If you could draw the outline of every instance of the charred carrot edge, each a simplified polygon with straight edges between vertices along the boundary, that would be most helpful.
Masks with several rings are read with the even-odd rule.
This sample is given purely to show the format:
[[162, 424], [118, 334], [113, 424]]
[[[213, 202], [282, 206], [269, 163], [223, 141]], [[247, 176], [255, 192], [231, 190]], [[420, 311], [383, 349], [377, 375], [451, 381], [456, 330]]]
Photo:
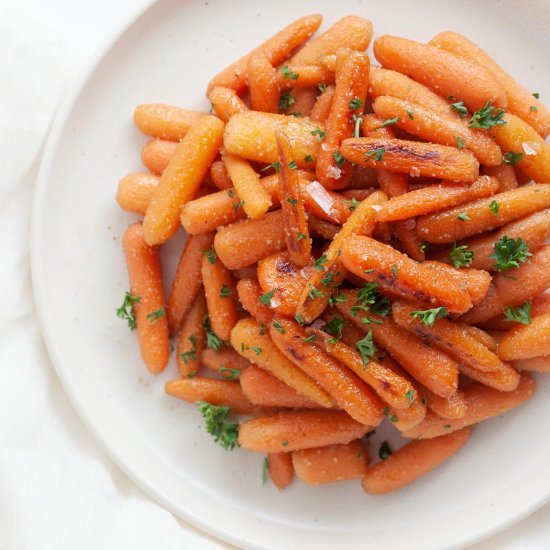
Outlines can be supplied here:
[[300, 394], [280, 380], [266, 371], [254, 365], [252, 365], [240, 375], [240, 383], [244, 393], [250, 400], [253, 404], [264, 406], [290, 408], [308, 408], [319, 409], [319, 404], [305, 396]]
[[216, 155], [221, 144], [224, 125], [217, 117], [205, 116], [194, 126], [189, 131], [179, 145], [169, 164], [165, 170], [147, 208], [143, 224], [146, 241], [150, 245], [163, 243], [175, 233], [180, 225], [179, 220], [181, 206], [195, 196], [200, 184]]
[[280, 452], [275, 453], [268, 453], [267, 456], [269, 476], [276, 487], [281, 490], [290, 484], [292, 480], [294, 472], [290, 453]]
[[183, 319], [189, 310], [202, 284], [201, 275], [201, 266], [203, 256], [211, 250], [214, 237], [213, 233], [205, 233], [201, 235], [188, 237], [184, 246], [172, 284], [168, 301], [167, 316], [171, 334], [174, 335], [178, 331]]
[[536, 390], [535, 382], [528, 373], [523, 373], [516, 389], [510, 392], [502, 392], [477, 383], [472, 384], [463, 390], [467, 408], [466, 413], [461, 419], [441, 419], [433, 413], [429, 413], [424, 421], [413, 429], [405, 433], [406, 437], [425, 439], [436, 437], [452, 432], [502, 414], [521, 405], [533, 396]]
[[274, 113], [278, 112], [280, 95], [279, 86], [277, 80], [277, 73], [264, 53], [260, 52], [255, 52], [250, 57], [248, 64], [248, 83], [251, 108], [256, 111], [270, 112]]
[[276, 377], [299, 393], [313, 400], [321, 407], [331, 408], [335, 404], [327, 392], [323, 389], [310, 377], [285, 357], [277, 348], [269, 336], [267, 327], [263, 327], [254, 320], [250, 318], [240, 320], [233, 329], [231, 335], [231, 344], [238, 353]]
[[205, 298], [203, 293], [199, 292], [194, 303], [185, 318], [182, 327], [178, 340], [176, 358], [178, 370], [183, 378], [191, 378], [195, 376], [200, 369], [201, 359], [201, 353], [206, 341], [206, 336], [203, 324], [204, 319], [207, 312]]
[[207, 255], [202, 258], [201, 271], [209, 317], [213, 332], [222, 340], [229, 340], [231, 331], [238, 319], [236, 310], [235, 291], [235, 285], [231, 272], [216, 259], [213, 263]]
[[150, 170], [154, 174], [160, 176], [163, 172], [176, 151], [178, 144], [173, 141], [158, 139], [153, 139], [145, 144], [141, 152], [141, 160], [144, 166]]
[[186, 135], [190, 128], [199, 122], [207, 114], [164, 104], [144, 104], [137, 106], [134, 112], [134, 121], [139, 130], [145, 134], [154, 138], [170, 140], [178, 142]]
[[340, 150], [341, 154], [349, 161], [363, 166], [421, 176], [435, 177], [454, 182], [463, 183], [473, 182], [479, 176], [479, 163], [471, 152], [439, 144], [431, 144], [399, 139], [390, 139], [364, 137], [345, 139], [342, 143]]
[[212, 163], [210, 170], [210, 175], [213, 182], [216, 187], [220, 190], [227, 190], [233, 188], [233, 183], [230, 177], [223, 161], [224, 160], [217, 160]]
[[151, 198], [159, 182], [159, 178], [153, 174], [141, 173], [133, 173], [126, 176], [120, 180], [118, 185], [116, 199], [120, 207], [125, 210], [139, 214], [144, 215]]
[[[220, 406], [228, 406], [236, 414], [250, 415], [262, 412], [262, 409], [252, 404], [244, 394], [241, 389], [239, 382], [235, 381], [219, 380], [208, 378], [195, 377], [191, 379], [181, 379], [168, 381], [165, 385], [165, 389], [166, 393], [173, 396], [194, 404], [198, 401], [205, 401], [211, 405]], [[270, 409], [263, 409], [264, 413]]]
[[[526, 216], [550, 206], [550, 186], [540, 184], [514, 189], [439, 212], [420, 217], [417, 221], [417, 230], [421, 238], [430, 242], [446, 244], [466, 238], [501, 226], [521, 217]], [[498, 211], [496, 215], [490, 208], [494, 200], [498, 206]]]
[[383, 461], [379, 462], [368, 470], [363, 482], [363, 487], [369, 494], [385, 494], [403, 488], [442, 464], [458, 451], [468, 441], [472, 428], [465, 428], [450, 434], [427, 440], [410, 442]]
[[359, 439], [346, 444], [334, 445], [296, 451], [291, 452], [292, 461], [297, 477], [306, 483], [312, 485], [317, 485], [354, 479], [363, 478], [367, 472], [368, 458], [366, 448]]
[[286, 243], [291, 260], [298, 266], [303, 267], [309, 263], [311, 256], [311, 240], [307, 223], [298, 176], [290, 143], [286, 135], [276, 130], [275, 136], [277, 144], [279, 168], [278, 177], [281, 200], [281, 208], [283, 215], [283, 222], [285, 227]]
[[234, 90], [224, 87], [214, 87], [208, 91], [208, 98], [216, 115], [226, 123], [228, 122], [230, 118], [238, 113], [249, 110], [247, 106], [240, 98]]
[[150, 371], [155, 374], [162, 372], [166, 366], [169, 358], [169, 336], [167, 319], [165, 313], [165, 296], [162, 278], [161, 266], [158, 248], [147, 245], [144, 238], [142, 223], [137, 223], [128, 227], [124, 235], [123, 244], [130, 284], [130, 293], [136, 300], [133, 305], [137, 326], [137, 331], [142, 359]]
[[495, 106], [504, 108], [508, 105], [504, 89], [492, 73], [474, 61], [440, 49], [436, 47], [403, 38], [383, 34], [374, 41], [374, 53], [379, 62], [386, 68], [398, 71], [408, 75], [416, 81], [429, 87], [444, 97], [453, 96], [461, 98], [469, 109], [473, 111], [480, 109], [489, 101]]
[[318, 181], [324, 186], [329, 189], [345, 187], [350, 182], [352, 166], [346, 163], [340, 153], [339, 148], [343, 140], [353, 135], [355, 123], [353, 117], [360, 117], [363, 111], [363, 107], [367, 92], [370, 66], [370, 59], [366, 53], [346, 51], [338, 54], [342, 58], [337, 61], [337, 66], [335, 92], [326, 125], [326, 134], [323, 144], [317, 155], [316, 164], [316, 172]]
[[287, 411], [253, 419], [240, 424], [238, 441], [240, 446], [246, 450], [264, 452], [286, 452], [335, 444], [346, 444], [365, 435], [371, 428], [354, 420], [346, 413], [342, 411]]
[[498, 349], [498, 355], [504, 360], [510, 360], [527, 359], [538, 356], [550, 354], [550, 313], [536, 317], [533, 317], [530, 324], [518, 328], [514, 328], [503, 334], [499, 342]]
[[207, 348], [203, 349], [200, 355], [200, 363], [208, 369], [218, 373], [225, 378], [232, 379], [238, 378], [242, 372], [251, 366], [251, 363], [245, 358], [241, 356], [231, 348], [224, 347], [218, 350], [211, 348]]
[[260, 296], [263, 294], [262, 289], [256, 279], [246, 278], [239, 280], [236, 287], [239, 301], [244, 309], [257, 321], [265, 325], [269, 324], [271, 322], [273, 315], [271, 308], [260, 301]]
[[332, 85], [330, 85], [318, 96], [315, 104], [311, 111], [310, 115], [310, 119], [314, 122], [318, 122], [325, 124], [328, 118], [332, 104], [335, 92], [335, 87]]

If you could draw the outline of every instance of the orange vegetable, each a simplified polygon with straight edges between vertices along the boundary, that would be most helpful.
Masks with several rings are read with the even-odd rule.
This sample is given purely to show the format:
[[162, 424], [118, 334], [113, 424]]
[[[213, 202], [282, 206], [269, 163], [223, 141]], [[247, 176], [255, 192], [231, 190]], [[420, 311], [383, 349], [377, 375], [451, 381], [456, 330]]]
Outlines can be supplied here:
[[137, 106], [134, 112], [134, 121], [139, 130], [145, 134], [154, 138], [163, 139], [174, 141], [179, 141], [187, 134], [191, 127], [197, 124], [206, 114], [164, 104], [145, 104]]
[[230, 88], [218, 86], [213, 88], [208, 91], [208, 98], [212, 105], [215, 114], [226, 123], [228, 122], [230, 118], [238, 113], [249, 110], [246, 105], [240, 98], [235, 91]]
[[[518, 328], [525, 325], [518, 322], [514, 322], [510, 320], [503, 314], [501, 314], [491, 319], [483, 324], [484, 328], [495, 331], [496, 330], [505, 332], [510, 330], [513, 328]], [[550, 313], [550, 293], [543, 292], [543, 293], [536, 296], [531, 300], [531, 317], [535, 317], [549, 313]], [[502, 335], [499, 333], [498, 338]], [[496, 348], [496, 342], [495, 344], [495, 350]]]
[[459, 367], [461, 374], [465, 375], [471, 379], [482, 384], [502, 392], [509, 392], [516, 389], [520, 381], [520, 377], [517, 371], [506, 363], [503, 363], [503, 367], [496, 371], [482, 371], [460, 362]]
[[289, 96], [289, 106], [282, 111], [288, 115], [298, 118], [304, 117], [308, 117], [315, 104], [317, 96], [317, 90], [313, 88], [294, 88]]
[[497, 192], [500, 193], [514, 189], [518, 187], [518, 181], [513, 167], [506, 164], [502, 164], [498, 166], [482, 166], [482, 172], [483, 174], [497, 179], [499, 183], [499, 188]]
[[286, 411], [249, 420], [240, 424], [238, 441], [241, 448], [252, 451], [267, 452], [286, 452], [335, 444], [346, 444], [365, 435], [371, 428], [355, 421], [349, 415], [342, 411]]
[[252, 54], [248, 62], [248, 84], [251, 108], [256, 111], [276, 113], [278, 109], [280, 95], [276, 71], [265, 54], [260, 51]]
[[314, 236], [320, 237], [324, 239], [331, 240], [336, 236], [340, 229], [341, 228], [337, 225], [312, 215], [308, 216], [308, 225], [310, 232]]
[[472, 429], [464, 429], [447, 435], [423, 441], [414, 441], [406, 445], [383, 461], [379, 462], [368, 470], [363, 482], [364, 489], [371, 494], [385, 494], [403, 488], [442, 464], [458, 451], [466, 442], [469, 438]]
[[153, 174], [160, 176], [163, 172], [174, 154], [178, 144], [173, 141], [158, 139], [153, 139], [145, 144], [141, 152], [141, 160], [144, 166], [148, 168]]
[[424, 421], [416, 427], [403, 435], [407, 437], [423, 439], [433, 438], [453, 432], [502, 414], [519, 406], [532, 397], [536, 389], [535, 381], [526, 373], [521, 375], [521, 380], [516, 389], [510, 392], [503, 392], [478, 384], [472, 384], [463, 390], [467, 407], [466, 414], [460, 419], [442, 419], [430, 412]]
[[239, 301], [244, 309], [257, 321], [266, 325], [271, 322], [273, 314], [270, 306], [264, 304], [260, 301], [260, 297], [263, 293], [261, 286], [256, 279], [246, 278], [239, 280], [236, 287]]
[[159, 178], [153, 174], [141, 173], [132, 173], [123, 178], [119, 181], [116, 198], [119, 206], [125, 210], [139, 214], [145, 214], [147, 207], [154, 192], [158, 185]]
[[277, 488], [281, 490], [291, 483], [294, 472], [290, 453], [280, 452], [268, 453], [267, 457], [269, 474], [272, 481]]
[[[277, 83], [281, 89], [286, 89], [295, 88], [294, 93], [301, 89], [310, 88], [313, 93], [315, 98], [316, 94], [312, 87], [316, 87], [320, 84], [325, 83], [332, 83], [334, 80], [334, 72], [317, 65], [301, 65], [299, 66], [286, 64], [281, 67], [277, 73]], [[308, 117], [300, 109], [295, 109], [303, 115]]]
[[133, 304], [141, 355], [148, 369], [155, 374], [162, 372], [166, 366], [169, 358], [169, 336], [167, 319], [165, 313], [165, 301], [159, 252], [158, 248], [147, 245], [144, 239], [142, 223], [137, 223], [128, 227], [124, 235], [123, 244], [130, 284], [130, 294], [138, 300]]
[[218, 373], [226, 378], [232, 378], [237, 374], [242, 372], [251, 366], [251, 363], [245, 358], [241, 356], [231, 348], [223, 347], [219, 350], [211, 348], [204, 348], [200, 355], [200, 361], [202, 365], [211, 370]]
[[512, 362], [512, 366], [516, 369], [521, 371], [544, 372], [550, 372], [550, 356], [543, 356], [539, 357], [534, 357], [526, 359], [522, 359], [518, 360]]
[[447, 398], [443, 398], [435, 394], [426, 388], [422, 387], [422, 391], [425, 395], [427, 406], [434, 413], [440, 417], [446, 419], [459, 419], [465, 416], [467, 409], [464, 393], [459, 390], [454, 394]]
[[179, 219], [181, 205], [190, 200], [194, 197], [202, 180], [215, 157], [221, 144], [224, 125], [218, 118], [210, 116], [205, 116], [194, 126], [189, 131], [179, 145], [173, 157], [164, 172], [148, 206], [143, 225], [146, 242], [151, 245], [164, 243], [176, 232], [180, 224]]
[[347, 444], [333, 445], [296, 451], [292, 452], [292, 462], [297, 476], [303, 481], [311, 485], [317, 485], [353, 479], [363, 478], [366, 474], [368, 462], [367, 450], [360, 440], [354, 440]]
[[443, 97], [453, 96], [460, 98], [471, 112], [483, 108], [489, 100], [494, 106], [504, 108], [508, 105], [504, 89], [493, 74], [476, 62], [439, 48], [403, 38], [383, 34], [374, 41], [374, 54], [383, 67], [398, 71], [409, 76], [416, 81], [430, 88]]
[[525, 359], [550, 354], [550, 313], [533, 318], [530, 324], [515, 328], [503, 334], [499, 342], [498, 351], [499, 356], [504, 360], [512, 360]]
[[453, 182], [466, 183], [473, 182], [479, 175], [479, 163], [471, 152], [443, 145], [424, 143], [406, 140], [364, 137], [362, 138], [351, 138], [343, 141], [340, 151], [347, 160], [362, 166], [387, 169], [388, 171], [405, 173], [417, 176], [425, 176], [439, 178]]
[[217, 160], [212, 163], [210, 170], [210, 175], [213, 182], [216, 187], [221, 190], [227, 190], [233, 188], [233, 183], [228, 173], [225, 163], [221, 160]]
[[415, 231], [411, 231], [410, 225], [408, 221], [398, 221], [400, 222], [395, 222], [393, 227], [395, 235], [401, 244], [403, 252], [412, 259], [418, 262], [422, 262], [425, 261], [425, 254], [422, 248], [422, 242]]
[[178, 340], [176, 357], [178, 370], [183, 378], [193, 378], [200, 369], [201, 356], [201, 352], [205, 345], [206, 337], [205, 331], [203, 327], [203, 322], [207, 312], [206, 303], [203, 292], [199, 292], [195, 300], [183, 322], [181, 331]]
[[310, 119], [314, 122], [321, 122], [324, 126], [329, 115], [334, 97], [335, 92], [335, 88], [333, 85], [329, 85], [317, 98], [316, 102], [310, 113]]

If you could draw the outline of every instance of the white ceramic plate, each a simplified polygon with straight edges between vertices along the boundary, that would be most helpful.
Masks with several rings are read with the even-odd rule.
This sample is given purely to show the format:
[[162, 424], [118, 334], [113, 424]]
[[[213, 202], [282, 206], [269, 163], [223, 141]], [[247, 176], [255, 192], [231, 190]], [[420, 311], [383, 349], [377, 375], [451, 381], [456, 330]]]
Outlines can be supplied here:
[[[163, 102], [208, 110], [204, 92], [207, 81], [217, 71], [297, 16], [317, 12], [325, 14], [325, 27], [346, 14], [361, 14], [374, 20], [376, 34], [389, 33], [425, 40], [442, 30], [453, 29], [471, 36], [544, 100], [550, 100], [549, 16], [546, 3], [522, 3], [521, 11], [513, 1], [440, 1], [280, 0], [273, 2], [213, 0], [157, 2], [122, 31], [93, 63], [60, 112], [48, 142], [40, 174], [33, 217], [32, 256], [35, 294], [47, 347], [68, 395], [91, 431], [119, 466], [152, 496], [175, 513], [223, 539], [248, 548], [353, 548], [430, 549], [463, 546], [505, 527], [543, 504], [550, 496], [550, 439], [545, 436], [550, 419], [545, 394], [550, 391], [550, 378], [541, 379], [538, 397], [521, 409], [478, 428], [464, 450], [436, 472], [395, 495], [368, 497], [356, 481], [314, 489], [297, 481], [283, 492], [261, 482], [261, 456], [241, 451], [225, 452], [204, 431], [202, 419], [194, 407], [164, 395], [163, 382], [176, 375], [173, 363], [161, 377], [150, 376], [140, 360], [135, 337], [114, 314], [128, 285], [120, 243], [122, 232], [135, 217], [120, 211], [114, 199], [118, 179], [127, 172], [140, 170], [139, 151], [146, 139], [135, 130], [130, 116], [136, 103]], [[168, 244], [164, 256], [177, 256], [182, 239]]]

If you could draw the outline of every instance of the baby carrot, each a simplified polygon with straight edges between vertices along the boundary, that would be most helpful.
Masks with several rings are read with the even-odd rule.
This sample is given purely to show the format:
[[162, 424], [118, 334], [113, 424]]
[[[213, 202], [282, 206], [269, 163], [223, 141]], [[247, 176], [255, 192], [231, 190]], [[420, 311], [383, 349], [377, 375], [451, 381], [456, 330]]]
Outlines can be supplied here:
[[520, 381], [520, 375], [516, 370], [506, 363], [503, 363], [503, 367], [495, 371], [482, 371], [464, 363], [459, 363], [459, 369], [460, 373], [475, 381], [499, 391], [506, 392], [514, 391], [517, 387]]
[[247, 359], [241, 356], [231, 348], [223, 347], [218, 350], [211, 348], [207, 348], [203, 349], [200, 355], [200, 361], [202, 365], [211, 370], [218, 373], [224, 377], [231, 379], [238, 378], [241, 373], [252, 365]]
[[[277, 82], [280, 88], [284, 90], [294, 88], [294, 95], [300, 89], [304, 89], [309, 88], [313, 93], [315, 98], [316, 94], [314, 88], [321, 84], [325, 84], [334, 82], [334, 72], [317, 65], [303, 65], [299, 66], [286, 64], [277, 71]], [[304, 116], [309, 116], [304, 114], [301, 110], [295, 109]]]
[[337, 225], [317, 217], [311, 214], [308, 218], [308, 225], [310, 232], [313, 236], [320, 237], [324, 239], [331, 240], [336, 236], [340, 229], [341, 228]]
[[526, 359], [522, 359], [514, 361], [511, 363], [514, 368], [521, 371], [540, 372], [550, 372], [550, 355], [545, 355], [547, 356], [534, 357]]
[[310, 115], [310, 119], [314, 122], [318, 122], [325, 124], [328, 118], [332, 104], [335, 92], [335, 87], [332, 85], [330, 85], [318, 96], [315, 104], [311, 111]]
[[448, 419], [459, 419], [465, 416], [467, 409], [464, 393], [459, 390], [454, 394], [447, 398], [443, 398], [435, 394], [426, 388], [421, 386], [421, 390], [425, 396], [427, 407], [441, 418]]
[[205, 299], [203, 292], [199, 292], [194, 303], [183, 321], [182, 328], [178, 340], [176, 357], [178, 370], [183, 378], [193, 378], [199, 370], [201, 361], [201, 353], [206, 341], [206, 335], [203, 325], [203, 321], [207, 312]]
[[513, 166], [505, 164], [502, 164], [498, 166], [482, 166], [482, 174], [493, 177], [497, 179], [499, 183], [499, 188], [497, 192], [501, 193], [518, 187], [518, 181]]
[[297, 118], [308, 117], [316, 101], [317, 94], [317, 90], [313, 88], [293, 88], [291, 92], [283, 92], [283, 98], [280, 105], [282, 114], [283, 113]]
[[177, 149], [177, 142], [159, 139], [153, 139], [145, 144], [141, 152], [141, 160], [144, 166], [148, 168], [153, 174], [161, 176], [163, 172]]
[[443, 145], [424, 143], [406, 140], [363, 137], [346, 139], [342, 143], [340, 151], [347, 160], [362, 166], [377, 168], [383, 168], [393, 172], [398, 172], [422, 176], [433, 177], [455, 182], [468, 183], [472, 182], [479, 176], [479, 163], [471, 152]]
[[[191, 307], [202, 284], [201, 273], [202, 257], [211, 250], [214, 237], [212, 233], [205, 233], [201, 235], [188, 237], [184, 246], [172, 284], [168, 301], [167, 316], [171, 334], [173, 335], [177, 333], [183, 319]], [[216, 259], [214, 255], [210, 252], [209, 257]]]
[[227, 190], [233, 188], [233, 183], [228, 173], [227, 169], [223, 160], [217, 160], [212, 163], [210, 170], [210, 176], [215, 186], [220, 190]]
[[185, 136], [192, 126], [198, 123], [206, 114], [200, 112], [192, 111], [164, 104], [145, 104], [137, 106], [134, 112], [134, 122], [141, 132], [154, 138], [176, 141], [180, 141]]
[[278, 112], [280, 93], [277, 78], [277, 73], [264, 53], [260, 52], [255, 52], [250, 57], [248, 64], [248, 83], [251, 108], [256, 111], [270, 112], [274, 113]]
[[290, 453], [283, 452], [267, 453], [268, 467], [269, 474], [272, 481], [277, 488], [281, 490], [291, 483], [294, 472]]
[[196, 125], [191, 128], [179, 145], [173, 157], [164, 172], [148, 206], [143, 225], [145, 238], [148, 244], [161, 244], [170, 238], [177, 230], [180, 224], [179, 219], [181, 206], [193, 198], [197, 191], [200, 184], [216, 155], [221, 144], [224, 125], [218, 118], [210, 116], [204, 116]]
[[153, 174], [143, 173], [132, 173], [123, 178], [119, 181], [116, 198], [119, 206], [125, 210], [139, 214], [144, 214], [154, 192], [158, 185], [159, 178]]
[[257, 321], [266, 325], [271, 322], [273, 314], [270, 306], [263, 303], [260, 299], [260, 297], [263, 293], [261, 286], [256, 279], [248, 278], [244, 278], [239, 280], [236, 287], [239, 301], [244, 309]]
[[224, 87], [214, 87], [208, 91], [208, 98], [212, 105], [215, 114], [226, 123], [228, 122], [230, 118], [238, 113], [249, 110], [246, 105], [240, 98], [235, 91], [230, 88]]
[[141, 223], [137, 223], [128, 227], [124, 235], [123, 244], [130, 284], [130, 293], [135, 298], [134, 309], [141, 355], [148, 369], [155, 374], [162, 372], [166, 366], [169, 358], [169, 336], [167, 319], [165, 313], [165, 296], [162, 278], [161, 266], [158, 248], [146, 244]]
[[499, 342], [498, 349], [499, 356], [504, 360], [509, 360], [526, 359], [542, 355], [550, 354], [550, 313], [533, 318], [529, 324], [514, 328], [503, 334]]

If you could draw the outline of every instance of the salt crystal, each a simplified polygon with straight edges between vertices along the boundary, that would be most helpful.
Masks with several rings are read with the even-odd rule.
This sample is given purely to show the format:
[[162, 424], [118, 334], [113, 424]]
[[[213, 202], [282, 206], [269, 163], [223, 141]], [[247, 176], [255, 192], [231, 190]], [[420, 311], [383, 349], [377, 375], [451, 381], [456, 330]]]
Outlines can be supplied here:
[[322, 143], [321, 145], [321, 149], [324, 151], [327, 151], [329, 148], [327, 144], [326, 143]]
[[327, 170], [327, 177], [336, 180], [340, 178], [342, 173], [341, 169], [335, 166], [330, 166]]
[[527, 156], [533, 156], [537, 154], [540, 150], [540, 145], [537, 143], [533, 143], [523, 142], [522, 145], [524, 151]]
[[371, 205], [371, 208], [375, 211], [380, 211], [382, 208], [382, 206], [380, 205], [373, 204], [375, 205]]
[[405, 229], [406, 229], [410, 231], [414, 229], [416, 225], [416, 221], [413, 219], [408, 219], [405, 223], [404, 225]]
[[331, 215], [334, 202], [333, 198], [331, 196], [323, 186], [317, 181], [314, 181], [306, 186], [306, 191], [310, 196], [319, 206], [327, 215]]
[[270, 302], [270, 306], [273, 310], [274, 309], [281, 305], [281, 301], [279, 299], [271, 298]]
[[417, 168], [419, 167], [412, 167], [409, 173], [410, 176], [413, 177], [419, 177], [420, 175], [420, 170]]
[[324, 321], [320, 319], [316, 319], [312, 324], [311, 327], [317, 329], [321, 329], [325, 324], [325, 322]]

